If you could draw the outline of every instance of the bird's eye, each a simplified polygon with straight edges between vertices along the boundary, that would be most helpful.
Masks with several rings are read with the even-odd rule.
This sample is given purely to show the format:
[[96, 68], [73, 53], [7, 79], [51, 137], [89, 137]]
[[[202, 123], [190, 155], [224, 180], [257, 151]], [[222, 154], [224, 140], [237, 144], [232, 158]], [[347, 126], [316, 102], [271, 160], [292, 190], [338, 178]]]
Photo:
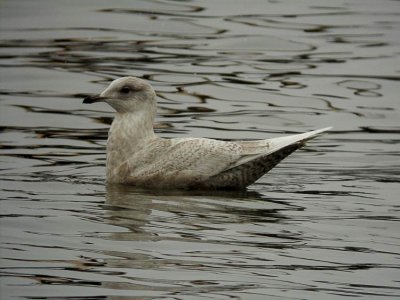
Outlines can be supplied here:
[[120, 91], [122, 94], [127, 94], [131, 91], [130, 87], [126, 86], [123, 86]]

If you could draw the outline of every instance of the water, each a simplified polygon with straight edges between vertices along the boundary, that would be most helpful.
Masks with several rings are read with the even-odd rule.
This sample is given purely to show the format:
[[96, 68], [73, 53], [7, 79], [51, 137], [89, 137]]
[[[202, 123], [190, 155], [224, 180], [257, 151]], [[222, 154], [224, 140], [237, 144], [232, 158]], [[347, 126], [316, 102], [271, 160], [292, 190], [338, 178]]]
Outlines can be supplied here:
[[[2, 299], [331, 299], [337, 298], [386, 299], [400, 297], [399, 244], [399, 81], [400, 1], [280, 1], [94, 1], [4, 0], [0, 3], [1, 47], [0, 147], [1, 155], [1, 262], [0, 294]], [[278, 136], [330, 126], [335, 130], [309, 143], [243, 193], [155, 192], [105, 185], [105, 142], [113, 111], [104, 104], [82, 105], [82, 94], [99, 92], [114, 78], [133, 75], [148, 79], [159, 94], [159, 110], [156, 127], [159, 135], [165, 137], [205, 137], [229, 139], [252, 139]]]

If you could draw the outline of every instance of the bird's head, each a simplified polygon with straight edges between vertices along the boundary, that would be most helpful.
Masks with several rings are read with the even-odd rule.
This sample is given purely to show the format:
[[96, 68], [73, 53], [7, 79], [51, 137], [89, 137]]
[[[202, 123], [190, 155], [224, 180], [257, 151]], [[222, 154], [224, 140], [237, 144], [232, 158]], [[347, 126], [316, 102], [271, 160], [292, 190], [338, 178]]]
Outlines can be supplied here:
[[144, 80], [132, 76], [128, 77], [124, 77], [114, 80], [101, 94], [88, 96], [83, 101], [83, 103], [88, 104], [99, 102], [105, 102], [115, 109], [119, 113], [149, 112], [155, 115], [156, 107], [156, 93], [149, 83]]

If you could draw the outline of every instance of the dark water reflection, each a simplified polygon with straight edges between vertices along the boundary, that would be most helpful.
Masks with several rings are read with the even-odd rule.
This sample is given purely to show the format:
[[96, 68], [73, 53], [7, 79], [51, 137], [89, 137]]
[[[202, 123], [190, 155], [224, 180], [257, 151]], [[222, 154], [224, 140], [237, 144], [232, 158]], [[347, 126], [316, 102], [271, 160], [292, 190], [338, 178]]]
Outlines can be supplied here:
[[[398, 1], [286, 1], [138, 1], [5, 1], [0, 2], [1, 43], [0, 47], [1, 83], [0, 95], [1, 267], [0, 298], [45, 299], [269, 299], [399, 298], [399, 220], [398, 197], [400, 176], [399, 155], [399, 73], [400, 7]], [[196, 136], [228, 139], [253, 139], [270, 137], [333, 125], [334, 130], [295, 154], [249, 189], [240, 193], [148, 192], [125, 187], [107, 187], [104, 182], [105, 142], [113, 114], [110, 108], [101, 105], [90, 107], [81, 105], [83, 94], [101, 91], [112, 79], [126, 75], [140, 76], [151, 81], [159, 96], [159, 112], [156, 122], [157, 132], [163, 137]]]

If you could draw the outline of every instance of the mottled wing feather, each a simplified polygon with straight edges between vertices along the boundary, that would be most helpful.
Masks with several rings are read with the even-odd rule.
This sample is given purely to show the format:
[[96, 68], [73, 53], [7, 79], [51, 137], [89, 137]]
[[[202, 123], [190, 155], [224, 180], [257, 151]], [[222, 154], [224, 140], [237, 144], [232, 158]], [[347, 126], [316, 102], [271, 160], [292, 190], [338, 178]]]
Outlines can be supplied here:
[[132, 184], [151, 185], [162, 187], [167, 187], [171, 185], [176, 187], [221, 188], [242, 188], [252, 183], [271, 169], [283, 159], [302, 146], [306, 140], [310, 139], [326, 129], [301, 134], [265, 140], [252, 141], [229, 142], [200, 138], [188, 138], [167, 140], [163, 139], [157, 139], [146, 145], [145, 149], [139, 151], [130, 159], [126, 167], [131, 169], [127, 181]]
[[[206, 139], [187, 138], [187, 139], [158, 140], [151, 145], [147, 145], [145, 151], [142, 151], [130, 159], [130, 165], [137, 167], [132, 169], [131, 173], [127, 181], [133, 184], [142, 182], [153, 183], [161, 187], [165, 185], [173, 184], [180, 187], [197, 184], [206, 180], [210, 177], [221, 172], [241, 158], [241, 148], [238, 144], [216, 140]], [[167, 145], [165, 141], [169, 141]]]
[[247, 162], [226, 170], [209, 178], [209, 179], [198, 186], [201, 188], [228, 189], [242, 189], [253, 183], [266, 173], [276, 166], [281, 160], [288, 156], [293, 152], [302, 147], [302, 143], [296, 143], [285, 147], [273, 153], [261, 156], [258, 157]]

